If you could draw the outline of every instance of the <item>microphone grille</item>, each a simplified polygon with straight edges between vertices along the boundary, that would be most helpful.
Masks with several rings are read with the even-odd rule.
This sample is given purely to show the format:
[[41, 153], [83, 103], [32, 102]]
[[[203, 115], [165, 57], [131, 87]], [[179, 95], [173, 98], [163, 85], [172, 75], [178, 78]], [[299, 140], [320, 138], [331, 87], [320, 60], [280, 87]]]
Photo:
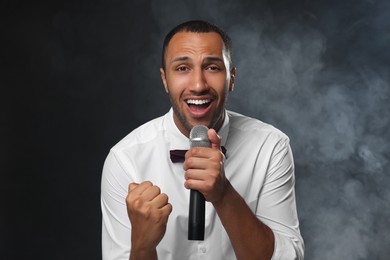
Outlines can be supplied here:
[[208, 138], [208, 127], [207, 127], [203, 125], [197, 125], [192, 128], [190, 132], [190, 147], [209, 147], [212, 145], [211, 144]]

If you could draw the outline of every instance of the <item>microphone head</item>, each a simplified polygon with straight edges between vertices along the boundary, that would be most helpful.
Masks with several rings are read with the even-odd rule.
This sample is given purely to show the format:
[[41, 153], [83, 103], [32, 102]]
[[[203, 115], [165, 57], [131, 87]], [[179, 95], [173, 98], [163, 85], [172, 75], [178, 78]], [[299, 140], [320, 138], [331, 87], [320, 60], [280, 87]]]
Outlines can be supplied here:
[[211, 144], [208, 138], [208, 127], [207, 127], [203, 125], [197, 125], [192, 128], [190, 132], [190, 147], [211, 147]]

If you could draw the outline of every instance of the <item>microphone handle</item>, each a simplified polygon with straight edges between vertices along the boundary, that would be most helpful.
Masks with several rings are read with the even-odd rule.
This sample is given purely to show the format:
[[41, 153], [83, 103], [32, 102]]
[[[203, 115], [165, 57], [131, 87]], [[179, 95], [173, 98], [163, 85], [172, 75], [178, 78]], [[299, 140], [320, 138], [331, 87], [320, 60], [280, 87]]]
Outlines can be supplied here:
[[205, 199], [203, 195], [203, 194], [196, 190], [190, 190], [190, 199], [189, 212], [188, 235], [188, 240], [204, 240], [205, 222]]

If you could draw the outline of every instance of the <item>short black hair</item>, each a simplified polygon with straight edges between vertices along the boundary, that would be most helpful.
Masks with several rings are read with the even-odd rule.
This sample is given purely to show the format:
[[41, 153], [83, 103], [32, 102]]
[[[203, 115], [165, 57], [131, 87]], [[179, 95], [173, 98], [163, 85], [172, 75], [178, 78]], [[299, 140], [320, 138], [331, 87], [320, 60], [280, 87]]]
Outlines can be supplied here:
[[166, 49], [169, 43], [175, 34], [181, 32], [205, 33], [212, 32], [218, 33], [221, 37], [225, 46], [228, 56], [229, 66], [231, 70], [233, 68], [231, 55], [232, 53], [232, 42], [230, 36], [226, 32], [216, 25], [202, 20], [191, 20], [178, 25], [168, 32], [164, 40], [162, 52], [162, 68], [165, 69], [165, 57]]

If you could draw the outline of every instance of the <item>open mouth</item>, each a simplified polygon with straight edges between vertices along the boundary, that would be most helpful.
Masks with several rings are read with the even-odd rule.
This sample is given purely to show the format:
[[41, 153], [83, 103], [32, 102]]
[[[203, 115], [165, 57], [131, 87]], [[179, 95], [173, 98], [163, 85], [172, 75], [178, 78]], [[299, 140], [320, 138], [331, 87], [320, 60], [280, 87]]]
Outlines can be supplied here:
[[199, 116], [203, 115], [208, 112], [210, 105], [212, 101], [211, 99], [190, 99], [186, 100], [186, 104], [187, 104], [191, 112], [196, 115]]
[[202, 109], [206, 108], [210, 105], [211, 101], [210, 99], [188, 99], [187, 101], [187, 105], [192, 109]]
[[211, 100], [209, 99], [195, 100], [197, 99], [190, 99], [186, 101], [189, 106], [200, 107], [207, 107], [211, 102]]

